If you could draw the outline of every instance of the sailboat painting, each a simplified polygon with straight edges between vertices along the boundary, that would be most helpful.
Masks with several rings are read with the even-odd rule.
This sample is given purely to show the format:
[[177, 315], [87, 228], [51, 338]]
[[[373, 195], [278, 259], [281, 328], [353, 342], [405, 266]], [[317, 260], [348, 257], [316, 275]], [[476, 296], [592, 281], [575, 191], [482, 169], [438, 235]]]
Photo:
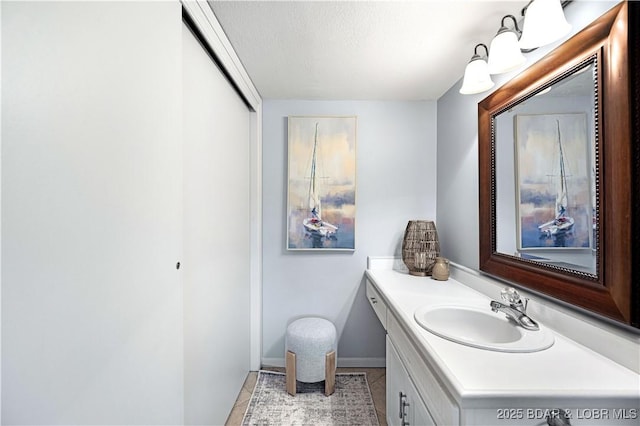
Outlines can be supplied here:
[[519, 232], [518, 249], [543, 249], [556, 248], [583, 249], [592, 247], [592, 227], [593, 219], [591, 173], [591, 159], [589, 155], [591, 144], [587, 131], [586, 113], [568, 113], [560, 114], [516, 115], [516, 150], [517, 204]]
[[356, 126], [357, 118], [353, 116], [289, 116], [288, 121], [288, 174], [287, 219], [287, 250], [355, 250], [356, 139]]

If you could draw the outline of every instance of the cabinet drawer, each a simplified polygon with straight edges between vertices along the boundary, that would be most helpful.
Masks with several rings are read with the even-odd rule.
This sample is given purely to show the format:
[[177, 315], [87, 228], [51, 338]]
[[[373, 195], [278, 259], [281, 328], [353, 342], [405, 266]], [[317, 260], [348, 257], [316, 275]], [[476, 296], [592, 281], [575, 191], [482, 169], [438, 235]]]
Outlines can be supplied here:
[[430, 368], [422, 358], [409, 339], [393, 314], [388, 314], [387, 331], [391, 340], [396, 347], [401, 358], [420, 395], [423, 399], [427, 406], [429, 411], [437, 424], [448, 425], [455, 425], [459, 424], [459, 411], [456, 403], [443, 388]]
[[366, 283], [366, 296], [369, 302], [385, 330], [387, 329], [387, 308], [383, 300], [370, 281], [367, 278]]

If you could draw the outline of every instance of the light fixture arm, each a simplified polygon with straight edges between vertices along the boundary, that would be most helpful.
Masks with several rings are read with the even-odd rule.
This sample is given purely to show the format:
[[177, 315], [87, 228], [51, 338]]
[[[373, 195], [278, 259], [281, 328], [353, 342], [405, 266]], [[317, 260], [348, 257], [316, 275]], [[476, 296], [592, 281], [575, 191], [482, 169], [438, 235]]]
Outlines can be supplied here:
[[[509, 31], [514, 31], [518, 37], [518, 38], [521, 36], [522, 32], [518, 26], [516, 18], [512, 15], [507, 15], [502, 18], [501, 23], [501, 28], [499, 29], [497, 34], [504, 33], [502, 32]], [[510, 17], [513, 22], [514, 28], [513, 30], [509, 29], [505, 24], [505, 19], [506, 19]]]
[[478, 43], [474, 48], [474, 54], [472, 58], [471, 57], [471, 61], [482, 58], [483, 57], [478, 54], [478, 49], [479, 47], [483, 47], [484, 48], [486, 53], [483, 58], [487, 58], [489, 55], [489, 51], [488, 47], [484, 44], [482, 43]]

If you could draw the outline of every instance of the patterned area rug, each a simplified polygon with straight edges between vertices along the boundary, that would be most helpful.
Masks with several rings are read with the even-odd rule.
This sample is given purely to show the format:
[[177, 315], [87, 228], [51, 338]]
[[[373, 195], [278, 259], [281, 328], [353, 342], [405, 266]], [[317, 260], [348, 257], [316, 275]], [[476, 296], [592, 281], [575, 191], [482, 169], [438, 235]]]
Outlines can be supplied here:
[[242, 425], [375, 425], [379, 425], [376, 412], [365, 373], [343, 374], [337, 374], [335, 393], [328, 397], [324, 395], [324, 382], [312, 383], [297, 383], [297, 391], [296, 396], [290, 396], [286, 391], [286, 375], [281, 373], [260, 370], [255, 388], [243, 419]]

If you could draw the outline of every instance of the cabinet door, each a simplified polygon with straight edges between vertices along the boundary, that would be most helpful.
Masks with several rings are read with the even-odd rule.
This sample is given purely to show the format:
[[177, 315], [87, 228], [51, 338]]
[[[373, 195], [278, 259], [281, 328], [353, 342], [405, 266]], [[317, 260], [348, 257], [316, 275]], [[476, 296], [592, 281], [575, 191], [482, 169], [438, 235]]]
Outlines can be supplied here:
[[435, 426], [435, 423], [431, 417], [426, 406], [422, 400], [419, 396], [415, 388], [411, 383], [410, 390], [412, 396], [413, 394], [413, 398], [410, 398], [411, 410], [411, 425], [416, 426]]
[[426, 406], [419, 395], [400, 359], [389, 337], [387, 336], [386, 366], [387, 390], [387, 421], [389, 425], [406, 426], [435, 426]]
[[386, 348], [386, 406], [387, 423], [391, 426], [398, 426], [402, 424], [401, 399], [401, 393], [406, 394], [406, 382], [409, 380], [407, 374], [388, 336], [387, 335]]

